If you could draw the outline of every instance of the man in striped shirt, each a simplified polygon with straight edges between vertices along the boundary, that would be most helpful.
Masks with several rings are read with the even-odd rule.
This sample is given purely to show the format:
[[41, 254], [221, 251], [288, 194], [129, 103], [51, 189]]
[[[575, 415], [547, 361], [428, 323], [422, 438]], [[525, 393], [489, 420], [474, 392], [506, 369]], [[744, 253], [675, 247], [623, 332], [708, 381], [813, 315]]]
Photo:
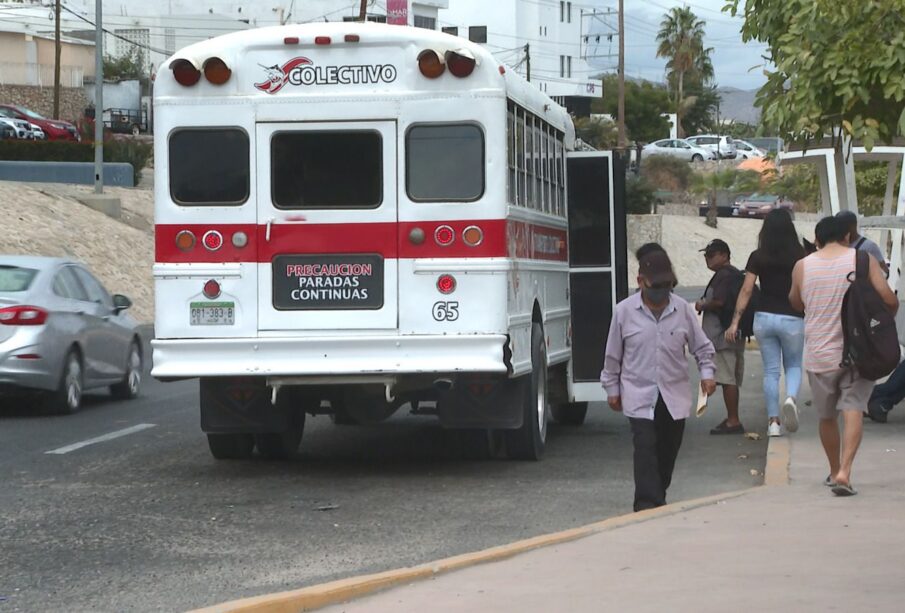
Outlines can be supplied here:
[[[854, 273], [856, 251], [850, 247], [851, 232], [843, 220], [828, 216], [821, 220], [815, 229], [818, 251], [797, 262], [793, 270], [790, 303], [793, 308], [804, 311], [805, 356], [804, 363], [812, 393], [813, 404], [820, 419], [820, 437], [830, 465], [830, 473], [825, 482], [838, 496], [850, 496], [856, 493], [851, 484], [852, 465], [862, 437], [863, 414], [875, 383], [860, 376], [855, 368], [841, 366], [843, 350], [843, 333], [841, 313], [843, 299], [850, 284], [847, 276]], [[877, 260], [869, 257], [870, 265], [869, 276], [871, 283], [891, 312], [896, 313], [898, 302], [888, 285]], [[839, 437], [838, 412], [843, 414], [844, 438]]]

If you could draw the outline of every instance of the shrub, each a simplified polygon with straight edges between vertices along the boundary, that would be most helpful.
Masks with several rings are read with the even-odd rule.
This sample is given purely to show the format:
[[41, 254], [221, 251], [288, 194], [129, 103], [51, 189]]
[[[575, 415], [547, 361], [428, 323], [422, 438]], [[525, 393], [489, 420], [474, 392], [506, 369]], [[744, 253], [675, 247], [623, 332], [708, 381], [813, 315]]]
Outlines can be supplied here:
[[[36, 141], [12, 139], [0, 140], [0, 160], [9, 161], [45, 161], [68, 162], [94, 162], [94, 143], [66, 141]], [[134, 185], [138, 185], [142, 169], [146, 166], [152, 154], [152, 145], [130, 139], [110, 139], [104, 143], [104, 162], [129, 163], [133, 166]]]
[[654, 189], [645, 178], [631, 175], [626, 178], [625, 190], [626, 194], [626, 212], [629, 214], [650, 214], [654, 209], [654, 205], [657, 200]]
[[656, 189], [674, 192], [686, 191], [691, 183], [693, 172], [688, 162], [675, 157], [663, 155], [653, 155], [643, 159], [641, 165], [641, 172], [651, 186]]

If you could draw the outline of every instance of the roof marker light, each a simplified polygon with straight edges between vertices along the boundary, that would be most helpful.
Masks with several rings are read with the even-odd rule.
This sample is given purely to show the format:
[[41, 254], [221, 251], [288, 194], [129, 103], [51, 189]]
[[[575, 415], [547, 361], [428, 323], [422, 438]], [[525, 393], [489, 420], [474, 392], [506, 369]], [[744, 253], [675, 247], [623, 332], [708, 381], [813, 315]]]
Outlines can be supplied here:
[[346, 34], [344, 38], [345, 43], [346, 42], [356, 42], [354, 43], [360, 42], [360, 36], [356, 34]]
[[174, 61], [170, 64], [175, 80], [180, 84], [184, 86], [194, 86], [200, 79], [201, 73], [193, 63], [186, 59], [179, 59]]
[[203, 65], [203, 71], [206, 79], [211, 83], [215, 85], [222, 85], [230, 79], [231, 75], [231, 70], [221, 58], [217, 57], [211, 57], [206, 60]]
[[317, 38], [316, 36], [314, 41], [316, 45], [330, 45], [331, 43], [331, 38], [327, 36], [318, 36]]
[[460, 49], [456, 51], [447, 51], [445, 55], [445, 61], [451, 73], [455, 76], [461, 78], [469, 76], [473, 71], [477, 63], [476, 59], [472, 53], [466, 49]]
[[427, 78], [434, 79], [442, 75], [446, 67], [443, 60], [437, 52], [432, 49], [427, 49], [420, 52], [417, 59], [420, 72]]
[[299, 38], [297, 37], [285, 37], [283, 42], [287, 45], [294, 45], [299, 44]]

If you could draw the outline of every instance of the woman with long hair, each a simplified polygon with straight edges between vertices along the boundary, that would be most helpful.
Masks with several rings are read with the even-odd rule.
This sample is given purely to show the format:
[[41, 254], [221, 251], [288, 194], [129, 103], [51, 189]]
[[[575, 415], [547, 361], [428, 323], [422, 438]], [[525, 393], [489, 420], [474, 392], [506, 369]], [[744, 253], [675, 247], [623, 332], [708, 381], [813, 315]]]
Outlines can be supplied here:
[[[798, 430], [798, 410], [796, 401], [802, 378], [802, 363], [804, 343], [804, 329], [803, 314], [795, 310], [788, 301], [792, 280], [792, 271], [797, 261], [805, 257], [805, 251], [796, 231], [789, 211], [780, 207], [771, 211], [765, 219], [759, 234], [758, 247], [750, 256], [745, 269], [745, 279], [736, 303], [732, 324], [725, 332], [727, 340], [736, 340], [740, 320], [751, 299], [755, 283], [760, 279], [760, 298], [755, 311], [753, 330], [761, 351], [764, 374], [763, 386], [769, 422], [768, 436], [781, 436], [781, 423], [789, 433]], [[782, 420], [780, 420], [779, 388], [781, 368], [786, 372], [786, 398], [782, 405]]]

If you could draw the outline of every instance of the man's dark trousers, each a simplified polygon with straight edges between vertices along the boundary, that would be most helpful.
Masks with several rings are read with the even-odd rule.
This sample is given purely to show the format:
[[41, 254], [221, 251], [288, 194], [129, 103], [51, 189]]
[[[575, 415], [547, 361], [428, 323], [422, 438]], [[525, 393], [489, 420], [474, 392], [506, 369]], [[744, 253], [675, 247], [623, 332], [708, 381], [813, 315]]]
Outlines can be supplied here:
[[637, 418], [629, 418], [633, 434], [635, 495], [634, 510], [638, 511], [666, 505], [666, 491], [670, 485], [676, 458], [682, 442], [686, 419], [674, 420], [668, 410], [661, 396], [658, 395], [653, 420]]

